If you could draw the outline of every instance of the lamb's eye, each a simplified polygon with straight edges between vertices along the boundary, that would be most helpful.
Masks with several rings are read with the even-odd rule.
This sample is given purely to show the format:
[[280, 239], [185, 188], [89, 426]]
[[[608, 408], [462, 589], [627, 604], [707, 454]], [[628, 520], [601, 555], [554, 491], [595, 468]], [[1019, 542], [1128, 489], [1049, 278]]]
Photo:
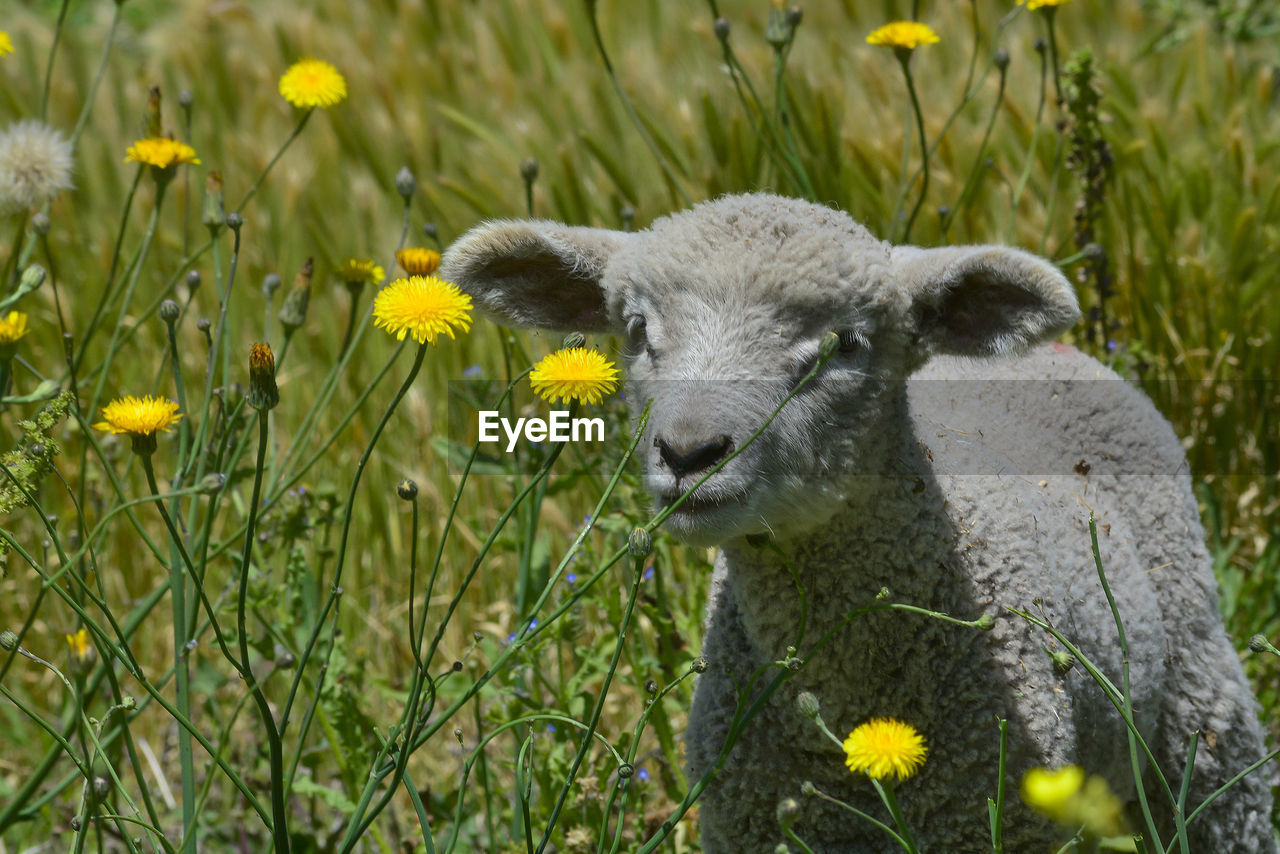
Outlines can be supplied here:
[[857, 352], [866, 346], [866, 341], [860, 332], [852, 329], [837, 330], [838, 341], [839, 339], [838, 350], [842, 355], [850, 355]]
[[642, 316], [635, 315], [628, 319], [626, 328], [629, 347], [632, 353], [638, 354], [642, 349], [651, 359], [656, 356], [655, 350], [648, 340], [646, 321]]

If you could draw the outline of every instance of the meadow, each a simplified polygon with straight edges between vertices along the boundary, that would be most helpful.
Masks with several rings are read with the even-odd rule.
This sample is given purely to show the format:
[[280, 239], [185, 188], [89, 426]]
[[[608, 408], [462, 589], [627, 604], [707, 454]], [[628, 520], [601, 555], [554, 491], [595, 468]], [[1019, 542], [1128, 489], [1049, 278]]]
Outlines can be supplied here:
[[[563, 343], [557, 336], [510, 332], [479, 316], [424, 345], [375, 327], [369, 306], [381, 283], [404, 276], [397, 249], [438, 250], [483, 218], [530, 216], [629, 230], [719, 193], [769, 190], [838, 206], [883, 238], [923, 245], [1002, 241], [1046, 255], [1077, 283], [1087, 317], [1066, 338], [1141, 384], [1184, 439], [1222, 592], [1221, 609], [1257, 689], [1273, 739], [1280, 740], [1280, 663], [1250, 635], [1280, 635], [1280, 389], [1273, 374], [1280, 361], [1280, 14], [1249, 0], [1079, 0], [1033, 10], [1006, 0], [771, 3], [767, 0], [501, 0], [290, 4], [202, 0], [21, 0], [0, 12], [0, 395], [0, 631], [0, 851], [697, 851], [697, 781], [686, 778], [680, 738], [696, 672], [711, 554], [665, 537], [628, 457], [634, 429], [621, 394], [579, 408], [608, 425], [600, 445], [481, 447], [463, 423], [470, 406], [539, 413], [527, 369]], [[129, 395], [177, 400], [181, 417], [149, 441], [96, 429], [109, 403]], [[309, 56], [339, 72], [345, 93], [331, 104], [296, 107], [281, 94], [282, 75]], [[12, 169], [68, 152], [71, 183], [20, 194]], [[940, 37], [908, 51], [866, 43], [877, 26], [915, 15]], [[150, 165], [137, 142], [180, 141], [174, 165]], [[619, 362], [619, 341], [593, 335], [586, 344]]]

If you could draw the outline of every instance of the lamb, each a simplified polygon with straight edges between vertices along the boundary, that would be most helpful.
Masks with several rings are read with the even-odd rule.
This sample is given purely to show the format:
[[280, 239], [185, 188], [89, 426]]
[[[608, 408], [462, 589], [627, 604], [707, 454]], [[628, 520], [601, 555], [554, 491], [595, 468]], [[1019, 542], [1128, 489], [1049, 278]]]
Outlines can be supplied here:
[[[699, 805], [706, 852], [770, 852], [783, 840], [775, 809], [785, 797], [803, 802], [794, 830], [819, 853], [899, 851], [882, 831], [800, 791], [805, 780], [865, 811], [888, 819], [866, 780], [845, 769], [842, 754], [796, 707], [800, 691], [814, 694], [827, 724], [841, 734], [875, 716], [908, 721], [928, 738], [930, 753], [921, 773], [899, 786], [897, 798], [922, 852], [990, 852], [986, 798], [997, 791], [998, 717], [1009, 721], [1005, 851], [1046, 852], [1062, 833], [1018, 803], [1017, 783], [1028, 768], [1077, 764], [1107, 780], [1140, 830], [1123, 721], [1082, 667], [1054, 668], [1054, 639], [1008, 611], [1012, 607], [1042, 614], [1118, 684], [1122, 666], [1116, 628], [1094, 568], [1086, 520], [1096, 515], [1102, 560], [1127, 632], [1136, 723], [1176, 792], [1192, 732], [1201, 734], [1188, 803], [1192, 807], [1265, 753], [1258, 707], [1217, 612], [1217, 593], [1180, 443], [1147, 399], [1092, 358], [1051, 340], [1079, 317], [1074, 291], [1052, 264], [1020, 250], [989, 245], [927, 249], [884, 244], [843, 213], [806, 202], [758, 194], [721, 197], [629, 233], [535, 221], [495, 221], [475, 227], [448, 249], [441, 272], [502, 322], [515, 326], [624, 335], [629, 400], [654, 400], [641, 450], [645, 481], [659, 507], [667, 506], [728, 458], [666, 521], [667, 530], [688, 543], [720, 546], [705, 623], [706, 672], [698, 679], [686, 734], [686, 760], [694, 779], [713, 766], [750, 674], [785, 657], [805, 623], [800, 652], [888, 587], [894, 600], [969, 619], [989, 614], [996, 624], [985, 632], [894, 609], [855, 619], [775, 695], [733, 748]], [[1230, 788], [1188, 827], [1192, 851], [1219, 854], [1276, 853], [1265, 771]], [[838, 333], [836, 351], [754, 442], [749, 438], [810, 370], [829, 331]], [[1170, 811], [1148, 768], [1144, 777], [1163, 840], [1172, 838]]]

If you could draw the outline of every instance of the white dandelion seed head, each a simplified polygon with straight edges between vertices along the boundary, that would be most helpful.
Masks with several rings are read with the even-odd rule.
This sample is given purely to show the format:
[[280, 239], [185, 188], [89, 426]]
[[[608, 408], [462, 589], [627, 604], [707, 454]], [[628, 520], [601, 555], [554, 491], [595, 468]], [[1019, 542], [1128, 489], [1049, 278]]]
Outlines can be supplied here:
[[23, 210], [32, 211], [37, 210], [64, 190], [72, 188], [73, 157], [71, 144], [61, 132], [37, 120], [16, 121], [0, 134], [0, 215], [7, 215]]

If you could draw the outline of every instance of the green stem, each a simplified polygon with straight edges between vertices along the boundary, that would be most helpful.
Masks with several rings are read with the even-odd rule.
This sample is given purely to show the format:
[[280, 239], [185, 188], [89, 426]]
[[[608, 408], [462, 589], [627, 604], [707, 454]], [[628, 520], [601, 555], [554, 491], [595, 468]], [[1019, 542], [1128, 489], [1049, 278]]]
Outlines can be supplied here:
[[51, 85], [54, 62], [71, 0], [63, 0], [57, 19], [46, 65], [40, 116], [42, 121], [47, 120], [47, 114], [51, 91]]
[[237, 212], [243, 211], [248, 202], [252, 199], [271, 170], [292, 143], [300, 134], [316, 108], [311, 108], [306, 111], [293, 131], [260, 174], [256, 178], [250, 188], [240, 202], [234, 209]]
[[911, 231], [915, 220], [925, 200], [930, 182], [929, 153], [922, 112], [909, 64], [911, 51], [898, 48], [895, 52], [903, 71], [916, 123], [922, 154], [922, 162], [921, 166], [922, 182], [920, 192], [915, 204], [904, 226], [901, 242], [909, 242]]

